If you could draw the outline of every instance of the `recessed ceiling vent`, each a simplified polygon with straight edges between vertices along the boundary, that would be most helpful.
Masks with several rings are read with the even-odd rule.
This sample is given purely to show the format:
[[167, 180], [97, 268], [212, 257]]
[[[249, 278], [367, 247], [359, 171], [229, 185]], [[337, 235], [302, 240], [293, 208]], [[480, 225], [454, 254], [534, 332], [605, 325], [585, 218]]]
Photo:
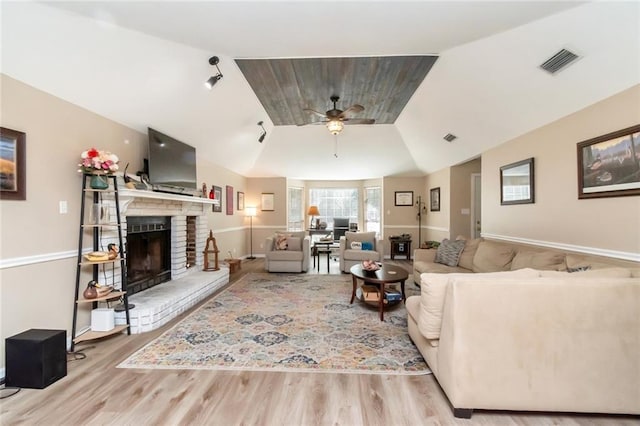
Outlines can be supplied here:
[[446, 134], [443, 139], [447, 141], [447, 142], [451, 142], [456, 139], [458, 137], [450, 133]]
[[567, 66], [574, 61], [580, 57], [576, 54], [566, 49], [562, 49], [550, 58], [540, 65], [540, 68], [552, 74], [556, 73]]

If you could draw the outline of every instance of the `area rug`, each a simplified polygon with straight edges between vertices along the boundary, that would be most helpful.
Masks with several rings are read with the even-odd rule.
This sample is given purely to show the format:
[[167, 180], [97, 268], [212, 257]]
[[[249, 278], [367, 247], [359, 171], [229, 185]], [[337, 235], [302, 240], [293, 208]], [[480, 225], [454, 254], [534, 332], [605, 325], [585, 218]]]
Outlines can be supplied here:
[[[380, 322], [376, 308], [357, 300], [350, 304], [352, 284], [350, 275], [314, 275], [250, 273], [210, 300], [159, 337], [132, 355], [117, 367], [126, 368], [204, 369], [229, 370], [329, 372], [384, 374], [429, 374], [430, 370], [408, 336], [406, 311], [402, 303], [389, 308]], [[411, 293], [412, 283], [407, 282], [407, 294]]]

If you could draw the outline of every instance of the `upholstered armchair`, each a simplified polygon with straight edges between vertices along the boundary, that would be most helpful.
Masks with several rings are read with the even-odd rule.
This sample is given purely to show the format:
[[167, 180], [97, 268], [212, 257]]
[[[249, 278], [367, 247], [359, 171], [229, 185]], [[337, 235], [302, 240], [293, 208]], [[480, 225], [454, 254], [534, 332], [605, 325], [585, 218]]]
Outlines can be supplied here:
[[310, 252], [310, 237], [303, 231], [280, 231], [267, 238], [265, 244], [265, 269], [270, 272], [306, 272], [309, 266]]
[[376, 240], [376, 232], [353, 232], [347, 231], [344, 236], [340, 238], [339, 249], [339, 256], [340, 270], [343, 272], [349, 272], [352, 266], [366, 260], [383, 261], [384, 240]]

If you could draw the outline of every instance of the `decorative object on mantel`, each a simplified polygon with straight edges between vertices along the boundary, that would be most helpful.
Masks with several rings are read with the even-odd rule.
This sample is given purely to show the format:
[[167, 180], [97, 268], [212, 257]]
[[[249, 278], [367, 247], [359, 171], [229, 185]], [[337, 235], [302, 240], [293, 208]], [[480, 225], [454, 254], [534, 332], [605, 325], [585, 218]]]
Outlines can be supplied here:
[[202, 186], [202, 196], [203, 198], [207, 198], [208, 197], [207, 193], [208, 195], [207, 187], [206, 183], [203, 183]]
[[81, 152], [81, 163], [77, 164], [81, 172], [94, 175], [90, 181], [90, 187], [93, 189], [103, 190], [108, 189], [109, 185], [108, 181], [105, 175], [113, 173], [119, 169], [118, 165], [119, 159], [116, 155], [108, 151], [98, 150], [94, 148], [89, 148], [91, 149]]
[[[219, 270], [219, 261], [218, 257], [219, 251], [216, 242], [216, 240], [213, 236], [212, 230], [210, 230], [209, 236], [206, 241], [204, 252], [204, 264], [203, 271], [215, 271]], [[209, 256], [214, 255], [214, 265], [210, 267], [210, 261]], [[209, 243], [213, 244], [211, 248], [209, 248]]]

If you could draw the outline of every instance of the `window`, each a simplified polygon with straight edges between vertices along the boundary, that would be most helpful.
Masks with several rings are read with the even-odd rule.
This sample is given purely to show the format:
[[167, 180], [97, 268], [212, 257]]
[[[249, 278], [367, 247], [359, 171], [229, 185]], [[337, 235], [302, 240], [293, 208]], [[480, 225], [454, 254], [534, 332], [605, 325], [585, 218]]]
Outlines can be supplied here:
[[288, 230], [293, 231], [299, 231], [304, 230], [303, 192], [303, 188], [295, 187], [288, 187]]
[[376, 232], [376, 237], [379, 238], [381, 229], [381, 187], [369, 187], [365, 189], [365, 223], [364, 230], [368, 232], [372, 231]]
[[309, 205], [317, 205], [319, 209], [320, 214], [319, 218], [321, 222], [326, 222], [328, 228], [333, 229], [333, 218], [349, 218], [350, 222], [358, 222], [358, 188], [313, 188], [309, 190]]

